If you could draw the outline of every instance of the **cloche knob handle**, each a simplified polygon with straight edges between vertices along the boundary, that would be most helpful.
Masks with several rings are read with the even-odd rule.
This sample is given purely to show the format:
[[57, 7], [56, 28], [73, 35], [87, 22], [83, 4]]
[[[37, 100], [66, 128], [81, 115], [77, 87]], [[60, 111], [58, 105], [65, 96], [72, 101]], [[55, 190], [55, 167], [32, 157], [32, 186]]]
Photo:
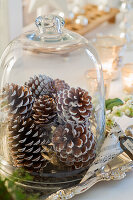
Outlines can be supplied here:
[[39, 30], [39, 31], [43, 38], [50, 38], [48, 39], [52, 38], [50, 39], [55, 38], [53, 39], [57, 38], [55, 39], [59, 38], [60, 35], [61, 37], [62, 32], [62, 28], [63, 28], [65, 23], [62, 17], [53, 15], [49, 15], [47, 16], [43, 16], [45, 17], [40, 16], [36, 19], [35, 23]]

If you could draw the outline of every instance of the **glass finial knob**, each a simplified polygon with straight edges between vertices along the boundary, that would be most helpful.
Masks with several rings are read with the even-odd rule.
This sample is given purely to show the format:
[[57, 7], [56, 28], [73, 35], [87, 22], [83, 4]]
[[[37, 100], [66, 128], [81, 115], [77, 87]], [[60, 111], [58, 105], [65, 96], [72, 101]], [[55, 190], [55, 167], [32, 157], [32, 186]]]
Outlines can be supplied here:
[[53, 15], [49, 15], [47, 16], [43, 16], [45, 17], [40, 16], [36, 19], [35, 23], [38, 28], [40, 33], [43, 34], [43, 33], [46, 34], [60, 34], [62, 33], [62, 29], [65, 23], [62, 17]]

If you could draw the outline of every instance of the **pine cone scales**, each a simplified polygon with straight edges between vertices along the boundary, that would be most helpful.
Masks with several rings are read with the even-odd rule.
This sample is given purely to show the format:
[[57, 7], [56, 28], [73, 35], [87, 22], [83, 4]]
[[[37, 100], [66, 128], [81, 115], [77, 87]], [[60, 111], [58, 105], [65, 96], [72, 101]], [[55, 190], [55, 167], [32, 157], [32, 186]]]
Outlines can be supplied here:
[[[89, 127], [91, 122], [89, 119], [91, 115], [93, 107], [92, 108], [91, 96], [89, 96], [88, 92], [81, 88], [71, 88], [64, 80], [56, 79], [54, 80], [47, 76], [43, 75], [39, 75], [29, 79], [29, 82], [25, 83], [25, 86], [19, 86], [16, 84], [8, 84], [3, 90], [2, 96], [0, 98], [1, 107], [0, 111], [5, 112], [6, 108], [8, 111], [6, 121], [8, 118], [8, 131], [9, 129], [8, 137], [10, 154], [14, 167], [22, 167], [29, 171], [39, 172], [46, 167], [48, 161], [51, 167], [56, 164], [64, 169], [64, 165], [69, 166], [69, 169], [79, 169], [87, 166], [94, 160], [95, 156], [96, 143], [95, 142], [94, 137]], [[51, 153], [48, 149], [52, 146]], [[55, 154], [52, 158], [51, 154]], [[55, 159], [57, 163], [52, 160]]]
[[63, 90], [66, 89], [70, 89], [70, 87], [64, 80], [56, 79], [55, 78], [54, 82], [56, 93], [58, 93]]
[[42, 125], [51, 123], [52, 122], [53, 122], [56, 115], [56, 105], [54, 99], [49, 97], [48, 95], [42, 95], [44, 96], [40, 96], [39, 99], [36, 100], [33, 107], [34, 114], [33, 117], [35, 121], [36, 124], [42, 124]]
[[95, 157], [95, 146], [96, 146], [95, 142], [94, 137], [90, 130], [83, 125], [79, 125], [73, 126], [72, 125], [67, 123], [65, 126], [61, 126], [61, 125], [55, 129], [52, 140], [54, 145], [54, 148], [57, 153], [57, 154], [59, 157], [60, 161], [64, 162], [65, 164], [69, 166], [73, 166], [75, 169], [79, 169], [83, 167], [87, 166], [92, 162]]
[[26, 88], [22, 86], [19, 86], [15, 84], [11, 84], [11, 85], [8, 84], [3, 90], [3, 100], [8, 102], [7, 103], [7, 104], [9, 115], [10, 116], [14, 118], [19, 116], [21, 120], [22, 119], [29, 117], [31, 113], [32, 109], [32, 107], [34, 100], [32, 96], [32, 93]]
[[56, 92], [55, 91], [53, 79], [52, 79], [49, 77], [44, 75], [40, 75], [38, 76], [34, 76], [34, 78], [31, 77], [29, 81], [25, 83], [25, 87], [29, 88], [35, 98], [39, 98], [39, 96], [48, 95], [52, 96], [52, 93]]
[[41, 154], [42, 150], [42, 145], [46, 144], [49, 142], [48, 137], [48, 133], [34, 124], [33, 120], [31, 118], [21, 121], [18, 120], [20, 119], [12, 119], [12, 120], [9, 125], [9, 144], [11, 152], [12, 160], [13, 158], [13, 163], [15, 167], [22, 167], [29, 171], [38, 171], [47, 164], [47, 161], [45, 161]]
[[87, 122], [90, 116], [92, 111], [92, 107], [91, 96], [89, 96], [88, 92], [78, 87], [79, 88], [72, 88], [68, 90], [64, 90], [58, 94], [57, 101], [57, 109], [59, 117], [63, 120], [69, 123], [82, 123]]

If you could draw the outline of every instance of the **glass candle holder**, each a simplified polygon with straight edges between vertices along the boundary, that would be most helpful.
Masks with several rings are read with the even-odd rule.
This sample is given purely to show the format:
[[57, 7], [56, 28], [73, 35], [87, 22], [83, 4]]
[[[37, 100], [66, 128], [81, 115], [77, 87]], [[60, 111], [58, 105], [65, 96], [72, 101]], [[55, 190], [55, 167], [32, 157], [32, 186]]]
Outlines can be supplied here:
[[118, 37], [110, 36], [100, 36], [99, 38], [98, 36], [94, 42], [94, 45], [97, 51], [101, 61], [102, 65], [103, 72], [104, 72], [110, 75], [113, 81], [119, 77], [120, 71], [120, 67], [122, 60], [122, 50], [124, 46], [125, 41], [122, 39]]
[[[87, 71], [86, 74], [85, 73], [88, 88], [90, 88], [91, 85], [93, 85], [93, 87], [91, 87], [92, 90], [97, 91], [98, 91], [97, 77], [97, 73], [95, 69], [91, 69]], [[111, 80], [111, 76], [105, 72], [103, 72], [104, 86], [105, 98], [108, 99], [110, 86]], [[93, 94], [93, 91], [92, 92]]]
[[133, 63], [128, 63], [130, 64], [126, 64], [122, 69], [122, 75], [123, 89], [125, 93], [129, 94], [133, 94]]

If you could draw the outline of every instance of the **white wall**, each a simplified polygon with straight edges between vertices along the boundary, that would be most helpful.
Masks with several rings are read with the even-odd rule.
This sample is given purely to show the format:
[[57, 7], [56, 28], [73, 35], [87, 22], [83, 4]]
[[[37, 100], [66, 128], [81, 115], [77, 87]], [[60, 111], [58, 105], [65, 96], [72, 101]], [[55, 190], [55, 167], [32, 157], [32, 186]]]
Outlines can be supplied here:
[[9, 41], [9, 34], [8, 21], [7, 17], [8, 13], [7, 6], [7, 0], [0, 0], [0, 56], [2, 52], [2, 51], [8, 43]]
[[0, 55], [1, 55], [3, 51], [9, 42], [22, 33], [23, 23], [23, 17], [22, 4], [22, 0], [0, 0]]

